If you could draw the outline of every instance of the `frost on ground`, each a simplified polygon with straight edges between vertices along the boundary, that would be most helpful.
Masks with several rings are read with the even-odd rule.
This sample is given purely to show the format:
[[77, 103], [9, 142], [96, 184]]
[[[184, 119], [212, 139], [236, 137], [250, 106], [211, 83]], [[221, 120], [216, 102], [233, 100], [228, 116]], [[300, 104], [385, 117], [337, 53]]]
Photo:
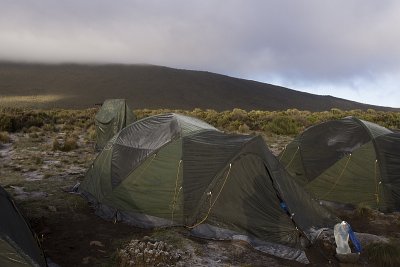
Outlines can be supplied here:
[[[135, 265], [158, 266], [300, 266], [299, 263], [287, 261], [264, 254], [253, 249], [246, 243], [238, 241], [233, 242], [205, 240], [192, 238], [187, 230], [180, 228], [145, 230], [120, 223], [115, 224], [98, 218], [81, 196], [65, 192], [83, 179], [87, 168], [95, 158], [94, 143], [84, 129], [73, 129], [76, 140], [76, 147], [69, 151], [54, 149], [54, 139], [62, 146], [70, 132], [64, 132], [60, 126], [57, 131], [45, 131], [39, 128], [35, 134], [22, 132], [10, 134], [11, 143], [0, 146], [0, 184], [15, 197], [17, 203], [29, 219], [40, 239], [46, 255], [61, 266], [119, 266], [131, 266]], [[386, 215], [372, 212], [366, 217], [361, 217], [354, 213], [342, 213], [343, 218], [350, 223], [355, 231], [376, 234], [378, 239], [386, 237], [399, 238], [399, 216], [395, 214]], [[331, 266], [336, 261], [332, 254], [332, 243], [327, 241], [321, 243], [322, 248], [312, 249], [306, 252], [311, 262], [311, 266]], [[283, 136], [266, 136], [264, 138], [276, 156], [292, 138]], [[362, 255], [359, 263], [365, 266], [369, 266], [368, 255]], [[370, 236], [364, 237], [369, 241]]]

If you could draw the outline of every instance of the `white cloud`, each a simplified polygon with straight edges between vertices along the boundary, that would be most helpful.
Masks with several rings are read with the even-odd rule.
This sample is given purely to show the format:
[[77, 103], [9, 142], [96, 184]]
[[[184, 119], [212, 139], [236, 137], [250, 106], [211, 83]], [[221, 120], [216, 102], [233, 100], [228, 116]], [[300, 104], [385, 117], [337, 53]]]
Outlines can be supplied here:
[[263, 81], [272, 83], [280, 76], [281, 84], [315, 93], [326, 92], [325, 86], [331, 88], [330, 94], [341, 97], [350, 96], [356, 101], [395, 106], [400, 106], [393, 96], [397, 90], [397, 79], [400, 72], [400, 32], [396, 29], [400, 22], [400, 2], [392, 0], [353, 0], [323, 1], [319, 0], [299, 1], [232, 0], [228, 2], [209, 0], [132, 1], [128, 0], [107, 1], [103, 0], [81, 1], [28, 0], [22, 1], [0, 0], [0, 59], [11, 60], [57, 62], [81, 62], [146, 63], [164, 65], [174, 67], [205, 70], [246, 78], [262, 77]]

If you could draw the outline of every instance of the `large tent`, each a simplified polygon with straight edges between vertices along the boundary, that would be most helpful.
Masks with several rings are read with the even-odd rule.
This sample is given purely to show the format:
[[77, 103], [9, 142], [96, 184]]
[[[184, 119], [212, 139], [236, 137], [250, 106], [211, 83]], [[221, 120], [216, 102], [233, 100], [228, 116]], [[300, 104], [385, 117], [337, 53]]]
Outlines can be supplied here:
[[318, 199], [347, 204], [367, 206], [385, 211], [399, 210], [400, 206], [400, 134], [375, 124], [352, 117], [348, 117], [338, 120], [330, 121], [311, 127], [294, 139], [279, 156], [281, 162], [292, 176]]
[[125, 99], [109, 99], [104, 101], [104, 102], [100, 109], [95, 116], [96, 136], [96, 149], [102, 149], [107, 142], [117, 133], [127, 125], [135, 121], [136, 119], [134, 114], [127, 104]]
[[[91, 166], [78, 190], [95, 205], [98, 215], [110, 220], [122, 221], [145, 228], [176, 226], [185, 226], [196, 236], [205, 238], [227, 240], [242, 238], [261, 250], [278, 255], [280, 250], [269, 244], [276, 244], [298, 248], [303, 237], [312, 241], [317, 230], [324, 226], [331, 226], [337, 221], [312, 199], [293, 181], [268, 149], [260, 136], [231, 135], [220, 132], [210, 125], [197, 119], [177, 114], [165, 114], [146, 118], [129, 125], [110, 140]], [[279, 256], [302, 261], [305, 255], [296, 250], [288, 250]]]
[[8, 193], [0, 186], [0, 266], [14, 267], [31, 266], [38, 267], [47, 266], [45, 258], [28, 224], [23, 217]]

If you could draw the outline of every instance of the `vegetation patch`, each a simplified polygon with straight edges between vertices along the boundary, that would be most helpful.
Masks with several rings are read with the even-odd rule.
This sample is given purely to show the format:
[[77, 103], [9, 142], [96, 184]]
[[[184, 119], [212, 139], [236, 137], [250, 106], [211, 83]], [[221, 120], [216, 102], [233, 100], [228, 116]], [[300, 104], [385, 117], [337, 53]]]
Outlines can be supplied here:
[[397, 242], [390, 242], [388, 243], [375, 243], [371, 244], [366, 247], [366, 252], [367, 250], [369, 260], [377, 265], [377, 266], [394, 267], [400, 266], [400, 244]]
[[173, 250], [173, 247], [165, 242], [161, 241], [154, 240], [147, 236], [146, 236], [141, 240], [133, 240], [124, 248], [119, 250], [117, 254], [117, 259], [118, 265], [122, 267], [145, 266], [176, 266], [176, 263], [181, 259], [181, 255]]
[[0, 144], [3, 143], [9, 143], [11, 139], [10, 138], [9, 134], [6, 132], [0, 132]]
[[366, 218], [371, 219], [375, 218], [376, 211], [369, 207], [364, 205], [358, 205], [355, 211], [355, 213], [358, 217], [362, 218]]
[[54, 151], [59, 150], [64, 152], [68, 152], [76, 149], [79, 147], [77, 137], [73, 136], [66, 138], [62, 144], [57, 137], [53, 141], [52, 148]]

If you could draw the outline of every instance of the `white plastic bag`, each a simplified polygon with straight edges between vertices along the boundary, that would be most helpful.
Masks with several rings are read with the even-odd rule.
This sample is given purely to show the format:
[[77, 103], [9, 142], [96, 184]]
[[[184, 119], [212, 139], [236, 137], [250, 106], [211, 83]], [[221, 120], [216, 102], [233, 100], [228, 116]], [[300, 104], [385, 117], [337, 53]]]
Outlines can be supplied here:
[[344, 221], [342, 221], [342, 222], [335, 225], [334, 228], [334, 235], [337, 248], [336, 249], [336, 253], [339, 254], [347, 254], [351, 253], [351, 250], [348, 243], [349, 237], [349, 229], [348, 224]]

